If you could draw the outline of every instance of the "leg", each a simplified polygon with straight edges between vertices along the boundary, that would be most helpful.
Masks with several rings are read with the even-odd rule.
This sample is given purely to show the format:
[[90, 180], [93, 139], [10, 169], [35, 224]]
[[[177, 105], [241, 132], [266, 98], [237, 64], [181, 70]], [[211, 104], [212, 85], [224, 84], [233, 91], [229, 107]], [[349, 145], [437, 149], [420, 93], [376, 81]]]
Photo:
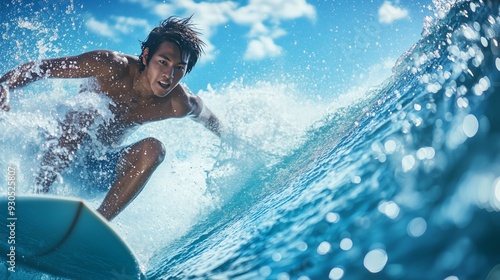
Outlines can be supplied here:
[[121, 156], [120, 162], [117, 167], [117, 177], [115, 181], [97, 211], [103, 215], [106, 219], [111, 220], [118, 214], [140, 193], [154, 171], [161, 163], [165, 156], [165, 149], [162, 143], [158, 140], [154, 138], [146, 138], [134, 144], [125, 152]]
[[85, 138], [86, 132], [84, 132], [83, 128], [88, 128], [93, 122], [94, 115], [88, 113], [78, 112], [72, 112], [66, 116], [65, 122], [61, 124], [61, 128], [62, 134], [55, 142], [50, 144], [45, 154], [43, 155], [39, 172], [35, 180], [35, 193], [47, 193], [50, 187], [57, 177], [57, 174], [66, 169], [74, 159], [74, 155], [76, 151]]

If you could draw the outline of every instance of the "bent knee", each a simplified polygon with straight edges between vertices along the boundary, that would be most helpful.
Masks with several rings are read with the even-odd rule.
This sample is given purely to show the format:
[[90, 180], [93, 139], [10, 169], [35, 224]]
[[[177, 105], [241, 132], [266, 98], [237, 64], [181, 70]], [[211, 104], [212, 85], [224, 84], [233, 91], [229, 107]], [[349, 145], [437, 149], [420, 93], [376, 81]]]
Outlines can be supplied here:
[[141, 145], [141, 151], [142, 149], [144, 155], [152, 159], [157, 163], [161, 163], [164, 159], [166, 154], [166, 150], [165, 147], [162, 142], [157, 139], [152, 137], [148, 137], [140, 141]]

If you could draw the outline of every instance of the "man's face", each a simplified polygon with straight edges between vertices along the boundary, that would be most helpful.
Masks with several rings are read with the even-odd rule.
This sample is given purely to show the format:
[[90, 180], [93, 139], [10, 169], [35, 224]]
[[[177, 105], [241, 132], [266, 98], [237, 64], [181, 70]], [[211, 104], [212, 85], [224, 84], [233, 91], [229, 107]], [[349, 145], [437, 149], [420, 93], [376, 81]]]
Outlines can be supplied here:
[[189, 59], [189, 53], [185, 52], [182, 57], [178, 45], [172, 42], [167, 41], [162, 43], [152, 57], [148, 64], [146, 64], [146, 59], [147, 55], [143, 57], [143, 62], [146, 66], [145, 70], [152, 90], [155, 95], [159, 97], [165, 97], [175, 88], [186, 73], [186, 69]]

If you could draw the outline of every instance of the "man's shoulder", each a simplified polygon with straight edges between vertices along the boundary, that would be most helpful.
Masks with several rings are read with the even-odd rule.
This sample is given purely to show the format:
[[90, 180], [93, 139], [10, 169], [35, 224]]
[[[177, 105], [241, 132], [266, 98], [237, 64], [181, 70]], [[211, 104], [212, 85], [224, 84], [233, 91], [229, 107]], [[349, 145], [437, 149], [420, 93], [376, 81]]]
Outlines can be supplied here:
[[184, 103], [191, 105], [194, 103], [192, 102], [197, 102], [198, 97], [184, 84], [180, 84], [182, 83], [178, 84], [174, 90], [176, 93], [175, 95]]
[[108, 73], [112, 75], [114, 79], [120, 76], [128, 75], [131, 71], [135, 71], [138, 66], [138, 58], [135, 56], [111, 50], [95, 50], [84, 54], [87, 58], [85, 59], [95, 60], [99, 64], [107, 69]]
[[132, 62], [133, 63], [137, 63], [139, 59], [135, 56], [127, 54], [122, 53], [117, 51], [109, 50], [95, 50], [87, 53], [89, 56], [95, 59], [105, 63], [122, 65], [126, 65]]
[[178, 84], [169, 94], [169, 98], [164, 100], [168, 100], [179, 114], [180, 115], [184, 116], [188, 115], [192, 113], [193, 109], [198, 103], [197, 96], [190, 92], [189, 89], [181, 84]]

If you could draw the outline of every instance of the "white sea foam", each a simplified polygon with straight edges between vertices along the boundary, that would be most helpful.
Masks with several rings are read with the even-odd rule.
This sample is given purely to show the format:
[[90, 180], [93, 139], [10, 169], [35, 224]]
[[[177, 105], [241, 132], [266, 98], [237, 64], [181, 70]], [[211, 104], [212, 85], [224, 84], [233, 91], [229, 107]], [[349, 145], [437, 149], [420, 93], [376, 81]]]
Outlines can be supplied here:
[[[237, 81], [217, 90], [211, 87], [197, 93], [220, 118], [225, 128], [225, 133], [221, 140], [197, 123], [188, 118], [168, 120], [145, 125], [129, 136], [125, 143], [131, 143], [146, 137], [155, 137], [164, 143], [167, 151], [165, 160], [156, 171], [143, 191], [129, 207], [113, 221], [113, 225], [130, 244], [142, 260], [146, 260], [157, 249], [181, 236], [202, 217], [215, 208], [219, 208], [236, 191], [243, 187], [246, 178], [256, 168], [272, 165], [304, 141], [308, 127], [326, 113], [326, 103], [304, 95], [292, 85], [285, 83], [258, 83], [250, 86]], [[36, 86], [13, 92], [12, 111], [0, 113], [0, 129], [3, 133], [0, 146], [5, 156], [0, 160], [0, 168], [6, 169], [9, 164], [17, 165], [19, 172], [19, 195], [31, 193], [42, 150], [49, 135], [57, 136], [58, 128], [57, 123], [68, 109], [100, 108], [102, 116], [107, 114], [105, 106], [107, 101], [89, 93], [75, 95], [80, 81], [54, 81], [39, 81]], [[96, 209], [104, 197], [104, 193], [91, 190], [81, 191], [79, 186], [73, 185], [73, 181], [63, 176], [52, 187], [51, 194], [81, 197]]]

